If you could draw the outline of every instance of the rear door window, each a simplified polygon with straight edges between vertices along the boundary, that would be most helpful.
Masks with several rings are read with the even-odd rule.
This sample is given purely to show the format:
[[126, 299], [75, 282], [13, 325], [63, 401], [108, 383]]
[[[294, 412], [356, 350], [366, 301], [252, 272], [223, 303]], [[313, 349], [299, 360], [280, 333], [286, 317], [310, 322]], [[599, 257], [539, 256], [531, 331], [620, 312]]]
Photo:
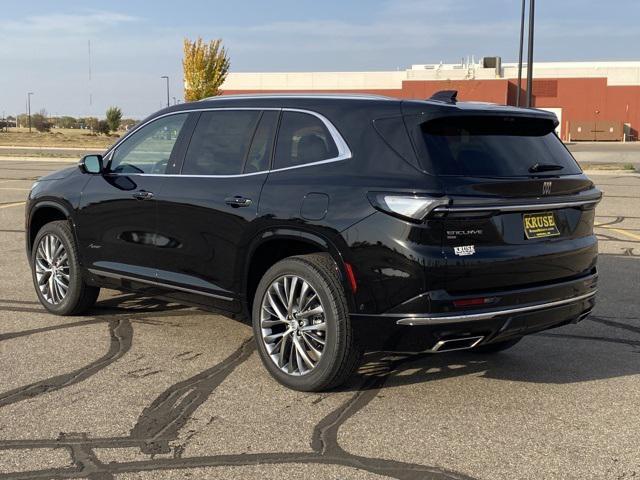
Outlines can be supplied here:
[[495, 116], [463, 116], [436, 119], [420, 124], [415, 138], [420, 162], [425, 170], [435, 174], [444, 175], [487, 177], [510, 177], [538, 175], [568, 175], [581, 173], [579, 166], [554, 132], [555, 126], [551, 120], [543, 119]]
[[338, 157], [338, 149], [329, 131], [320, 118], [310, 114], [299, 112], [283, 111], [278, 135], [274, 165], [276, 169], [298, 166]]
[[194, 175], [232, 175], [242, 173], [245, 161], [260, 115], [260, 111], [248, 110], [219, 110], [217, 111], [207, 111], [202, 113], [192, 136], [185, 158], [182, 173]]
[[254, 173], [268, 170], [271, 158], [275, 133], [277, 126], [279, 111], [264, 111], [254, 135], [244, 168], [244, 173]]

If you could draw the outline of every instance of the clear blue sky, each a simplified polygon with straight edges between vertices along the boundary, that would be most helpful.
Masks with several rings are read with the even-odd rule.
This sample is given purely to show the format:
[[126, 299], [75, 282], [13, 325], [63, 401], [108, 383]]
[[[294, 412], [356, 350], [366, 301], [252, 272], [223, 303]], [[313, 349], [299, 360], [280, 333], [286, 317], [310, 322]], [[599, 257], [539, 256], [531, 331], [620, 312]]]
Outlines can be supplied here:
[[[230, 54], [232, 71], [343, 71], [404, 69], [416, 63], [454, 62], [467, 55], [483, 56], [500, 55], [506, 61], [516, 61], [521, 0], [322, 0], [148, 1], [116, 0], [96, 2], [85, 0], [30, 0], [4, 2], [0, 11], [0, 113], [15, 114], [24, 111], [26, 91], [33, 91], [32, 110], [47, 109], [51, 114], [102, 115], [109, 104], [119, 105], [127, 116], [142, 117], [162, 107], [164, 95], [163, 75], [171, 76], [171, 96], [182, 97], [181, 62], [183, 37], [223, 38]], [[536, 60], [640, 60], [640, 0], [537, 0]], [[89, 105], [87, 40], [92, 44], [92, 78], [93, 106]]]

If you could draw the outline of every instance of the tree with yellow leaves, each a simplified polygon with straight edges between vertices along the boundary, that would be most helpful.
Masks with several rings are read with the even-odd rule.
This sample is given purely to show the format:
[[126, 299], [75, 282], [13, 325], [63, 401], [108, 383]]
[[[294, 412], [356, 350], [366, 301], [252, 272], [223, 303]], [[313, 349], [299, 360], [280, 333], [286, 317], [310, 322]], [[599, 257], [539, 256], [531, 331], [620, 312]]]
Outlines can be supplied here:
[[200, 38], [193, 42], [184, 38], [184, 57], [183, 61], [185, 97], [185, 101], [196, 101], [208, 97], [221, 94], [220, 88], [226, 77], [230, 64], [226, 50], [222, 45], [222, 39], [217, 39], [206, 43]]

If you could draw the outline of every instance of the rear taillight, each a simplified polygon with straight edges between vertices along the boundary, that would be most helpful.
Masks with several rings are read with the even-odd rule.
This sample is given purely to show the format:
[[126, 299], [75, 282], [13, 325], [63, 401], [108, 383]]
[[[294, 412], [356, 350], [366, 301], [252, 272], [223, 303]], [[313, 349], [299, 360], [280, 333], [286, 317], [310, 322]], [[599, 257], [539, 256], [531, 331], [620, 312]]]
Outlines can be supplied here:
[[454, 308], [460, 308], [476, 306], [483, 306], [491, 304], [497, 301], [497, 297], [479, 297], [477, 298], [471, 298], [455, 300], [453, 302]]
[[421, 195], [415, 195], [398, 193], [370, 192], [368, 195], [368, 199], [375, 208], [386, 213], [408, 220], [416, 222], [422, 221], [437, 206], [449, 204], [449, 200], [445, 197], [432, 197]]
[[355, 275], [353, 269], [352, 265], [346, 262], [345, 263], [345, 268], [347, 279], [351, 288], [352, 292], [355, 294], [357, 291], [357, 283]]

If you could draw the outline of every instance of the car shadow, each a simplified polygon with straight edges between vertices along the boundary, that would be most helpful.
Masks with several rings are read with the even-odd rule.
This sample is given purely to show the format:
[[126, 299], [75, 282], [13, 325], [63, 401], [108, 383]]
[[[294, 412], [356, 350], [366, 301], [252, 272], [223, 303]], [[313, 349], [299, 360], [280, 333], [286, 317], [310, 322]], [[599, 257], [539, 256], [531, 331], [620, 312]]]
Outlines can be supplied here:
[[[344, 386], [340, 387], [336, 391], [353, 391], [371, 388], [387, 388], [441, 380], [454, 377], [473, 375], [500, 380], [547, 384], [566, 384], [640, 374], [640, 331], [629, 325], [619, 324], [631, 330], [610, 329], [612, 321], [592, 317], [578, 324], [559, 328], [526, 337], [518, 344], [507, 351], [491, 354], [485, 354], [462, 351], [436, 354], [426, 353], [372, 352], [366, 354], [358, 371]], [[145, 317], [183, 316], [194, 314], [193, 308], [133, 294], [121, 294], [99, 302], [90, 314], [95, 316], [121, 314]], [[603, 327], [607, 333], [603, 336]]]
[[[363, 363], [355, 376], [339, 390], [347, 391], [371, 388], [388, 388], [448, 379], [461, 376], [472, 375], [490, 379], [543, 384], [570, 384], [640, 374], [640, 334], [637, 339], [604, 337], [595, 335], [566, 333], [564, 328], [528, 336], [510, 350], [492, 354], [484, 354], [465, 351], [436, 354], [420, 353], [373, 352], [366, 355]], [[383, 380], [374, 382], [374, 377]]]
[[[482, 354], [465, 351], [435, 354], [427, 353], [406, 353], [374, 352], [366, 354], [361, 368], [339, 391], [350, 391], [370, 388], [391, 387], [439, 380], [466, 375], [477, 375], [490, 379], [547, 384], [567, 384], [640, 374], [640, 327], [637, 318], [608, 316], [602, 312], [602, 317], [592, 316], [576, 325], [570, 325], [528, 336], [509, 350], [493, 354]], [[120, 314], [152, 318], [164, 316], [179, 316], [192, 315], [195, 309], [160, 299], [127, 293], [104, 298], [89, 313], [96, 316]], [[636, 302], [623, 291], [629, 286], [620, 283], [619, 276], [625, 278], [632, 277], [637, 268], [634, 262], [629, 263], [629, 257], [614, 255], [601, 255], [599, 260], [600, 272], [600, 296], [602, 300], [595, 312], [618, 311], [618, 302], [628, 305]]]

